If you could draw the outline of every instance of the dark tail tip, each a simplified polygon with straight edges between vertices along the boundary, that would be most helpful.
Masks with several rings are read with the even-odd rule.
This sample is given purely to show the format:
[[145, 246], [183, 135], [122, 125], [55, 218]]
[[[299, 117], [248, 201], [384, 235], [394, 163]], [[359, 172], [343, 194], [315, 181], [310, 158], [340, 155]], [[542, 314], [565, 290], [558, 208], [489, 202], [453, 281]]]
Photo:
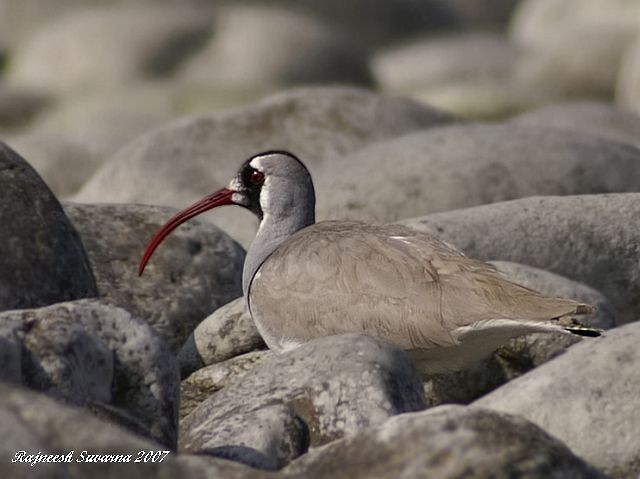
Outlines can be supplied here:
[[588, 337], [599, 337], [603, 334], [603, 330], [595, 328], [591, 328], [580, 326], [570, 326], [565, 328], [565, 330], [571, 333], [579, 336]]

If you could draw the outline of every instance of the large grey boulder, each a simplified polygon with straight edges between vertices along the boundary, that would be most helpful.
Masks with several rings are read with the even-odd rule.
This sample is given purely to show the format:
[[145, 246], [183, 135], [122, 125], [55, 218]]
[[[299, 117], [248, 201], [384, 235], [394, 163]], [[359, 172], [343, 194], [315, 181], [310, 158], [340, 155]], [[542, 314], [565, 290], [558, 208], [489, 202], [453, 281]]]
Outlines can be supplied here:
[[[452, 121], [452, 116], [405, 99], [382, 96], [363, 90], [349, 88], [327, 87], [296, 90], [274, 96], [246, 107], [179, 120], [142, 136], [125, 147], [101, 168], [73, 199], [82, 202], [133, 202], [184, 207], [204, 195], [227, 184], [245, 159], [264, 150], [287, 149], [300, 157], [315, 174], [325, 165], [330, 169], [342, 164], [341, 157], [368, 144], [409, 132]], [[247, 245], [256, 231], [256, 220], [249, 212], [232, 208], [219, 210], [212, 216], [213, 222]]]
[[209, 28], [208, 11], [177, 3], [173, 5], [133, 5], [91, 5], [76, 9], [65, 15], [53, 19], [16, 48], [15, 59], [8, 73], [9, 80], [15, 84], [26, 85], [54, 93], [76, 95], [87, 91], [113, 88], [125, 83], [142, 79], [166, 76], [173, 71], [186, 55], [201, 43]]
[[0, 256], [0, 310], [45, 306], [53, 303], [97, 295], [96, 285], [82, 244], [74, 228], [51, 191], [28, 163], [4, 143], [0, 142], [0, 216], [2, 223], [0, 230], [0, 246], [4, 252]]
[[273, 85], [312, 84], [335, 82], [358, 84], [369, 83], [369, 73], [366, 64], [366, 58], [347, 33], [314, 17], [293, 10], [263, 5], [230, 5], [217, 10], [209, 41], [199, 52], [190, 58], [181, 75], [193, 82], [245, 87]]
[[604, 478], [604, 476], [577, 457], [562, 443], [535, 425], [518, 417], [482, 409], [458, 406], [443, 406], [423, 412], [402, 414], [350, 437], [336, 441], [309, 453], [287, 467], [284, 472], [297, 477], [367, 479], [380, 479], [394, 477], [421, 478], [477, 478], [576, 479]]
[[146, 245], [153, 235], [176, 211], [169, 208], [137, 205], [84, 205], [67, 203], [65, 209], [78, 231], [85, 245], [96, 279], [100, 296], [106, 300], [125, 309], [154, 327], [173, 349], [177, 350], [191, 333], [197, 324], [218, 308], [242, 294], [241, 277], [245, 253], [239, 245], [213, 225], [194, 221], [188, 223], [171, 235], [155, 253], [142, 276], [138, 276], [137, 267]]
[[198, 325], [182, 347], [178, 356], [181, 372], [183, 378], [201, 367], [224, 361], [238, 355], [259, 349], [265, 349], [266, 346], [255, 325], [249, 311], [244, 297], [239, 297], [216, 310]]
[[410, 134], [364, 148], [344, 158], [339, 169], [316, 177], [318, 214], [319, 218], [343, 218], [382, 221], [391, 221], [414, 216], [535, 195], [560, 195], [638, 191], [640, 183], [640, 148], [578, 132], [507, 124], [489, 125], [473, 124], [447, 126]]
[[[45, 392], [70, 404], [87, 407], [97, 414], [122, 423], [173, 448], [177, 438], [177, 418], [179, 398], [179, 379], [176, 361], [166, 346], [151, 328], [122, 309], [93, 300], [81, 300], [35, 309], [0, 312], [0, 321], [4, 326], [0, 332], [3, 345], [8, 345], [11, 352], [10, 360], [2, 359], [2, 366], [14, 366], [12, 375], [3, 374], [3, 378]], [[20, 366], [19, 374], [15, 369], [16, 365]]]
[[346, 335], [317, 339], [288, 352], [272, 356], [202, 403], [181, 422], [180, 449], [184, 451], [203, 453], [230, 458], [262, 468], [282, 467], [311, 446], [317, 446], [353, 433], [369, 425], [379, 424], [392, 415], [422, 409], [424, 405], [422, 386], [414, 366], [403, 352], [383, 340], [357, 335]]
[[502, 387], [473, 403], [479, 406], [523, 416], [565, 442], [575, 453], [614, 477], [625, 478], [635, 478], [640, 472], [640, 416], [637, 409], [637, 399], [640, 394], [640, 381], [637, 369], [640, 358], [640, 323], [636, 322], [608, 331], [604, 337], [584, 342], [573, 347], [563, 355]]
[[[135, 479], [143, 477], [180, 477], [199, 479], [218, 477], [233, 479], [266, 479], [275, 475], [219, 459], [177, 454], [161, 444], [139, 437], [108, 421], [99, 419], [81, 410], [64, 405], [44, 395], [0, 382], [0, 429], [3, 439], [0, 443], [0, 476], [14, 479], [48, 478], [57, 479], [80, 479], [88, 477], [103, 479], [117, 477], [123, 479]], [[24, 451], [33, 461], [39, 452], [41, 458], [45, 455], [69, 455], [70, 462], [36, 462], [33, 467], [27, 462], [12, 462], [18, 451]], [[99, 461], [95, 455], [105, 458], [118, 456], [122, 462]], [[139, 457], [147, 457], [147, 461], [133, 462]]]
[[629, 110], [613, 106], [609, 103], [590, 101], [580, 101], [547, 106], [525, 113], [510, 119], [510, 123], [522, 125], [533, 125], [581, 131], [640, 146], [640, 115]]
[[613, 304], [619, 324], [636, 320], [640, 311], [640, 276], [637, 265], [639, 260], [637, 246], [640, 242], [640, 194], [624, 194], [592, 195], [561, 197], [535, 197], [436, 214], [401, 221], [406, 225], [418, 230], [428, 232], [456, 246], [470, 256], [480, 259], [513, 261], [548, 270], [586, 284], [602, 292]]

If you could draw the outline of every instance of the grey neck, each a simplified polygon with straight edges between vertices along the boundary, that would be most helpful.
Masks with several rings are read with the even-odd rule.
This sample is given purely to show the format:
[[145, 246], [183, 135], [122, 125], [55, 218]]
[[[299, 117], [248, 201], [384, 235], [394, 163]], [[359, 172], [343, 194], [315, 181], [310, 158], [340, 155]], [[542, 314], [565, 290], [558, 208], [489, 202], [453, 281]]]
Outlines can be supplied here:
[[269, 191], [278, 191], [278, 195], [269, 194], [261, 195], [261, 204], [263, 215], [258, 231], [247, 253], [243, 270], [243, 292], [248, 301], [248, 294], [251, 281], [262, 264], [278, 247], [295, 233], [315, 222], [315, 196], [312, 184], [309, 178], [309, 182], [286, 188], [276, 184], [270, 185]]

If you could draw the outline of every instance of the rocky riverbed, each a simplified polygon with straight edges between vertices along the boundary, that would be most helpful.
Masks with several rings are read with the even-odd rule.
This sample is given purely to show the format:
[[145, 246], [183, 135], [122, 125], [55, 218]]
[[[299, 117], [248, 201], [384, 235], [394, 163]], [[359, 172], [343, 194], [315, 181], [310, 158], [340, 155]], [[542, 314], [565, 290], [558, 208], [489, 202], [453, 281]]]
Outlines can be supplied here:
[[[640, 2], [624, 0], [515, 0], [252, 1], [0, 0], [0, 438], [0, 477], [13, 478], [367, 478], [594, 478], [637, 479], [640, 474], [640, 59]], [[605, 331], [599, 339], [539, 333], [513, 340], [467, 370], [432, 376], [424, 374], [401, 349], [383, 339], [357, 335], [320, 338], [281, 354], [267, 349], [242, 298], [242, 263], [258, 223], [241, 208], [222, 209], [182, 226], [158, 250], [142, 278], [136, 268], [148, 239], [176, 210], [225, 185], [242, 161], [260, 150], [289, 149], [308, 166], [316, 186], [318, 219], [348, 219], [401, 224], [436, 235], [475, 258], [491, 262], [511, 280], [546, 294], [574, 299], [597, 307], [583, 322]]]

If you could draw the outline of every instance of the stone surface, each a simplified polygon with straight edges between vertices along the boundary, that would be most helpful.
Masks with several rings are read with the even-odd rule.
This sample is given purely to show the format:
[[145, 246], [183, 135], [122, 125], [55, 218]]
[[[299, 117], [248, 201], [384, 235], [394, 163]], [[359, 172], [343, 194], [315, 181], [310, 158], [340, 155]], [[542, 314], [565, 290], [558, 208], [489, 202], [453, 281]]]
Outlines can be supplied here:
[[0, 215], [2, 222], [0, 237], [3, 253], [0, 257], [0, 310], [45, 306], [52, 303], [97, 295], [96, 286], [84, 249], [76, 232], [57, 200], [42, 180], [26, 161], [4, 143], [0, 142]]
[[379, 424], [392, 415], [424, 408], [422, 386], [414, 366], [403, 352], [383, 340], [357, 335], [347, 335], [317, 339], [285, 353], [274, 355], [202, 403], [181, 422], [180, 450], [223, 456], [264, 468], [281, 467], [305, 451], [310, 446], [317, 446], [355, 432], [369, 425]]
[[[382, 96], [363, 90], [347, 88], [326, 88], [298, 89], [274, 96], [247, 107], [180, 120], [145, 135], [126, 146], [101, 168], [73, 199], [82, 202], [134, 202], [182, 207], [228, 183], [244, 160], [261, 151], [277, 148], [290, 150], [305, 162], [313, 174], [327, 164], [327, 168], [336, 168], [340, 157], [365, 145], [407, 132], [453, 121], [451, 116], [405, 99]], [[236, 208], [225, 208], [208, 217], [245, 245], [249, 243], [255, 233], [257, 222], [252, 213]]]
[[436, 214], [402, 221], [406, 225], [421, 231], [427, 231], [456, 246], [471, 257], [486, 260], [503, 260], [517, 262], [548, 270], [586, 284], [600, 291], [611, 301], [619, 324], [636, 320], [640, 311], [640, 276], [637, 266], [639, 260], [637, 246], [640, 242], [640, 231], [637, 227], [640, 217], [640, 194], [629, 194], [588, 195], [567, 197], [535, 197]]
[[85, 205], [68, 203], [64, 207], [85, 244], [101, 297], [125, 309], [154, 327], [175, 351], [179, 348], [200, 321], [218, 308], [241, 294], [241, 275], [245, 252], [241, 247], [213, 225], [191, 221], [172, 234], [155, 253], [141, 277], [137, 275], [137, 267], [146, 245], [153, 235], [176, 211], [168, 208], [137, 205]]
[[577, 454], [613, 477], [636, 477], [640, 472], [640, 417], [637, 413], [636, 399], [640, 393], [640, 383], [637, 372], [637, 365], [640, 360], [638, 345], [640, 338], [640, 323], [634, 323], [608, 331], [604, 337], [582, 342], [560, 357], [513, 381], [476, 402], [478, 406], [520, 415], [532, 421], [564, 442]]
[[232, 5], [217, 10], [210, 40], [202, 50], [190, 58], [182, 74], [195, 82], [237, 86], [252, 86], [306, 84], [317, 84], [331, 82], [366, 84], [370, 79], [364, 55], [354, 44], [346, 32], [324, 23], [318, 19], [289, 9], [252, 5]]
[[[79, 479], [88, 477], [103, 479], [116, 477], [124, 479], [148, 477], [170, 478], [179, 477], [198, 479], [221, 477], [232, 479], [260, 479], [278, 476], [219, 459], [177, 454], [170, 451], [163, 460], [159, 461], [160, 455], [155, 456], [156, 462], [134, 462], [142, 450], [143, 456], [150, 451], [155, 454], [168, 448], [157, 443], [137, 436], [110, 422], [98, 419], [84, 411], [61, 404], [46, 396], [0, 382], [0, 429], [3, 439], [0, 443], [0, 476], [14, 479], [48, 478], [57, 479]], [[21, 450], [33, 454], [68, 454], [73, 451], [70, 463], [38, 463], [32, 467], [27, 463], [12, 463], [15, 453]], [[89, 455], [131, 455], [131, 462], [88, 462]]]
[[183, 378], [199, 368], [226, 360], [238, 355], [259, 349], [265, 349], [266, 346], [256, 327], [250, 314], [244, 297], [240, 297], [219, 308], [199, 324], [182, 347], [178, 356], [181, 372]]
[[510, 120], [510, 123], [525, 125], [535, 125], [574, 130], [594, 134], [640, 146], [640, 115], [626, 109], [616, 107], [608, 103], [601, 102], [581, 101], [548, 106], [524, 113]]
[[518, 54], [517, 48], [504, 37], [497, 34], [481, 33], [471, 33], [463, 35], [455, 34], [439, 37], [429, 37], [383, 51], [375, 56], [372, 61], [372, 68], [376, 81], [382, 88], [402, 92], [408, 92], [471, 79], [492, 81], [507, 77]]
[[83, 92], [115, 87], [125, 83], [141, 79], [165, 76], [172, 72], [188, 52], [196, 48], [203, 40], [209, 28], [208, 14], [202, 9], [193, 9], [189, 5], [173, 5], [96, 5], [79, 8], [48, 23], [16, 49], [15, 58], [8, 75], [11, 82], [62, 94], [67, 93], [76, 95]]
[[231, 383], [237, 380], [244, 374], [259, 365], [266, 359], [272, 356], [274, 353], [267, 351], [254, 351], [231, 358], [225, 361], [213, 364], [199, 369], [182, 381], [181, 387], [180, 418], [182, 419], [192, 412], [197, 406], [212, 394], [222, 389]]
[[[364, 148], [344, 158], [339, 172], [315, 177], [318, 215], [320, 219], [331, 218], [361, 219], [367, 221], [391, 221], [424, 214], [536, 195], [561, 195], [637, 191], [640, 184], [640, 150], [632, 146], [578, 132], [514, 125], [476, 125], [448, 126], [411, 134]], [[363, 171], [368, 172], [363, 182]]]
[[21, 383], [71, 404], [95, 408], [100, 415], [118, 419], [170, 446], [174, 446], [177, 438], [177, 420], [179, 397], [179, 379], [176, 361], [166, 346], [148, 326], [125, 311], [95, 300], [83, 300], [58, 304], [43, 308], [0, 313], [0, 321], [14, 325], [13, 338], [20, 348]]
[[443, 406], [426, 411], [399, 415], [353, 436], [337, 441], [311, 452], [287, 467], [285, 472], [298, 477], [368, 479], [397, 477], [418, 478], [503, 478], [514, 477], [532, 479], [569, 479], [605, 478], [601, 474], [577, 457], [562, 443], [531, 423], [515, 416], [501, 414], [483, 409], [457, 406]]

